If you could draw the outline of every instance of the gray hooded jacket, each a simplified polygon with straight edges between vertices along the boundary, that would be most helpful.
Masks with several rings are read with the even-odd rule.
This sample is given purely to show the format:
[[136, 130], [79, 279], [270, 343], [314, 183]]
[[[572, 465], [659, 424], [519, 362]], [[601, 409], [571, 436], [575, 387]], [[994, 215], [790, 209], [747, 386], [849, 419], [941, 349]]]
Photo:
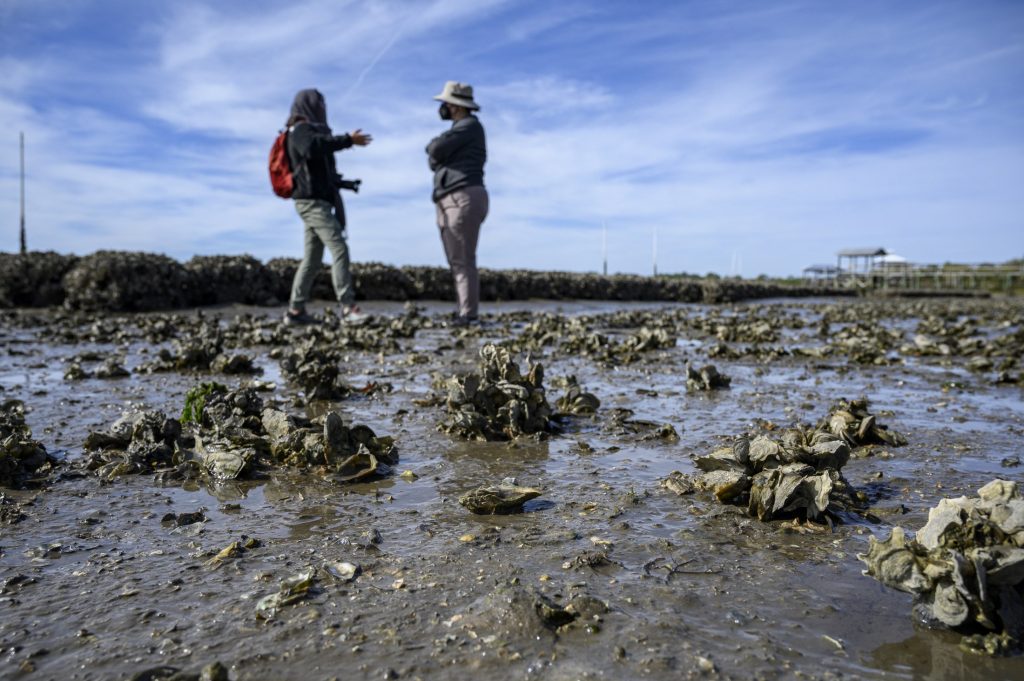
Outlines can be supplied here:
[[336, 204], [339, 220], [344, 226], [344, 214], [335, 179], [337, 173], [334, 152], [351, 147], [353, 142], [348, 134], [334, 136], [326, 121], [326, 106], [322, 94], [313, 88], [297, 92], [288, 121], [289, 130], [287, 146], [294, 182], [293, 199], [322, 199]]

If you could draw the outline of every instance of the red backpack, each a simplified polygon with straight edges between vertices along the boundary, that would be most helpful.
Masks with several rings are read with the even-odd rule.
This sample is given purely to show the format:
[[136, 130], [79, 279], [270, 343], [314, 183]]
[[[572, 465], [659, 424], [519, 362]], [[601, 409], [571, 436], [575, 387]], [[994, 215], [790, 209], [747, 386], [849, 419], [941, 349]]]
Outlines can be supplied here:
[[294, 182], [287, 149], [287, 141], [288, 129], [286, 128], [279, 133], [272, 146], [269, 157], [269, 170], [270, 180], [274, 193], [278, 196], [285, 199], [291, 198], [294, 188]]

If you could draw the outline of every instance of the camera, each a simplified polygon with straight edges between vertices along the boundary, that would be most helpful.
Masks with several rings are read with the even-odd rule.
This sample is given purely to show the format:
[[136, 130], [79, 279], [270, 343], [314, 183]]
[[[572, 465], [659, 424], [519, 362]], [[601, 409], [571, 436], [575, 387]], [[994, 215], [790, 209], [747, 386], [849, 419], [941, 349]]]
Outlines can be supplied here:
[[344, 179], [342, 175], [336, 174], [334, 180], [335, 188], [349, 190], [358, 193], [362, 180], [360, 179], [348, 180]]

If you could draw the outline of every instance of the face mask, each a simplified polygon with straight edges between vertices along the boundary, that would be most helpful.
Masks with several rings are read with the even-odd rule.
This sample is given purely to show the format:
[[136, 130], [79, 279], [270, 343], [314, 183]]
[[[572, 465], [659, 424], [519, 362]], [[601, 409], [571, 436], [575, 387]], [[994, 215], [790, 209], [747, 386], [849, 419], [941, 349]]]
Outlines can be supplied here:
[[451, 120], [452, 116], [450, 111], [446, 103], [442, 102], [439, 107], [438, 113], [441, 120]]

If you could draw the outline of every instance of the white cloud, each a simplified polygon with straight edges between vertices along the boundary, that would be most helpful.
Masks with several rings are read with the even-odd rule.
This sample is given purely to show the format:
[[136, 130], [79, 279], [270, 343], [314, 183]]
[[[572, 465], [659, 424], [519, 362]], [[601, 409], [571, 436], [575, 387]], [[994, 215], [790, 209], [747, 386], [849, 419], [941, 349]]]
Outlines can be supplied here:
[[[489, 101], [494, 103], [493, 110], [500, 115], [508, 111], [515, 112], [524, 112], [535, 118], [563, 114], [568, 112], [592, 110], [611, 106], [615, 101], [610, 91], [602, 85], [564, 78], [554, 75], [545, 75], [540, 77], [499, 84], [489, 87], [486, 92]], [[492, 106], [486, 108], [491, 112]]]

